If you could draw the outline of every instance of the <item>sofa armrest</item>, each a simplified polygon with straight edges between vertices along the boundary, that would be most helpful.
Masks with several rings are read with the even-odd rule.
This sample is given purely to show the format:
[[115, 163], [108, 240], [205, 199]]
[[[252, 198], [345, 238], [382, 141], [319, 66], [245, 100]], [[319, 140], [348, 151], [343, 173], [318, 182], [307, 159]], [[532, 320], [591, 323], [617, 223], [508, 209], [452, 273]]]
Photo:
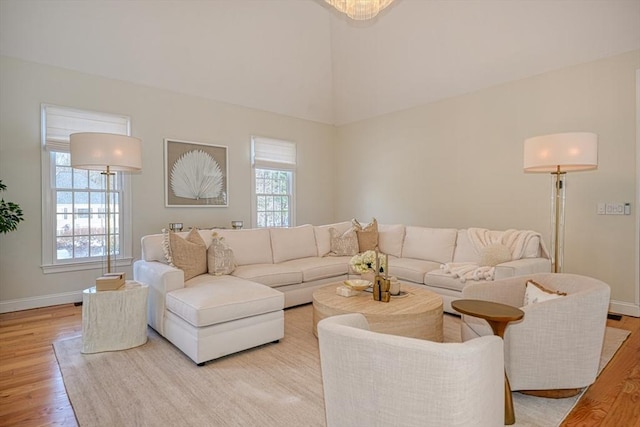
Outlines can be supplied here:
[[159, 333], [164, 336], [164, 318], [166, 294], [174, 290], [179, 289], [184, 287], [184, 273], [182, 270], [160, 262], [139, 260], [134, 263], [134, 280], [149, 285], [148, 314], [148, 324]]
[[551, 261], [546, 258], [524, 258], [499, 264], [495, 266], [494, 280], [498, 280], [510, 277], [539, 273], [550, 272], [551, 270]]

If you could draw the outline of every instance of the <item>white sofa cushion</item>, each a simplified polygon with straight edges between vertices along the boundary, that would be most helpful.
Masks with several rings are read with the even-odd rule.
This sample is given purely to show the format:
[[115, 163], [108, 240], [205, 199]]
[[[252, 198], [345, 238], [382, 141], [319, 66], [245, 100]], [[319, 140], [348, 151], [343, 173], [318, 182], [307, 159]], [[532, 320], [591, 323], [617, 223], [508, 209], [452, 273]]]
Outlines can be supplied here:
[[407, 258], [401, 258], [389, 257], [389, 274], [396, 277], [401, 281], [406, 280], [416, 283], [424, 284], [425, 275], [430, 271], [438, 270], [440, 265], [438, 262]]
[[313, 257], [293, 260], [283, 263], [283, 265], [300, 271], [302, 272], [302, 278], [303, 282], [307, 282], [345, 275], [348, 273], [350, 257]]
[[478, 263], [480, 256], [475, 247], [469, 238], [468, 231], [467, 229], [461, 229], [457, 231], [456, 246], [454, 252], [453, 258], [453, 262], [471, 262]]
[[443, 263], [451, 262], [456, 242], [457, 233], [457, 229], [419, 227], [411, 226], [407, 226], [405, 236], [402, 252], [402, 258], [411, 258], [438, 262]]
[[281, 286], [302, 283], [302, 273], [299, 269], [291, 267], [281, 263], [282, 264], [257, 264], [238, 266], [232, 274], [234, 276], [260, 283], [269, 286]]
[[271, 240], [271, 244], [273, 255], [273, 262], [278, 263], [290, 260], [309, 257], [317, 257], [317, 248], [314, 230], [313, 226], [309, 225], [303, 225], [298, 227], [288, 228], [274, 228], [270, 229]]
[[405, 226], [402, 224], [386, 225], [382, 224], [378, 224], [378, 243], [380, 252], [397, 257], [401, 257], [403, 244], [405, 235]]
[[347, 221], [343, 222], [318, 226], [314, 226], [314, 232], [316, 240], [317, 248], [317, 252], [318, 256], [323, 257], [328, 255], [331, 250], [331, 241], [329, 229], [334, 227], [341, 235], [351, 227], [351, 222]]
[[267, 286], [230, 276], [217, 276], [203, 275], [190, 282], [190, 286], [170, 292], [166, 296], [167, 309], [194, 326], [201, 327], [253, 316], [274, 311], [282, 310], [284, 306], [284, 294]]
[[273, 258], [271, 246], [271, 239], [269, 229], [258, 229], [236, 230], [221, 229], [217, 230], [219, 235], [225, 238], [227, 244], [233, 250], [236, 263], [239, 266], [254, 264], [269, 264], [273, 263]]
[[[451, 291], [461, 292], [464, 287], [472, 281], [469, 280], [464, 282], [459, 279], [461, 278], [455, 278], [446, 273], [440, 268], [429, 272], [425, 277], [424, 283], [428, 286], [444, 289], [453, 290]], [[486, 282], [483, 279], [482, 282]]]

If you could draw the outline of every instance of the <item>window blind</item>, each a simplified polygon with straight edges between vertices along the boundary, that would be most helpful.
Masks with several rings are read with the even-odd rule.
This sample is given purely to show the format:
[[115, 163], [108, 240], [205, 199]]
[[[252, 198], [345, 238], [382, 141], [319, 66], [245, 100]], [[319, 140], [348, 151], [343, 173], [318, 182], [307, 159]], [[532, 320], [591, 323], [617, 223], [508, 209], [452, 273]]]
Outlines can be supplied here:
[[51, 151], [69, 151], [69, 137], [72, 133], [83, 132], [94, 132], [130, 135], [129, 122], [129, 118], [125, 116], [94, 112], [50, 105], [43, 105], [42, 124], [42, 128], [44, 132], [43, 141], [46, 150]]
[[252, 137], [252, 148], [253, 166], [290, 169], [294, 169], [296, 165], [296, 144], [292, 142], [260, 137]]

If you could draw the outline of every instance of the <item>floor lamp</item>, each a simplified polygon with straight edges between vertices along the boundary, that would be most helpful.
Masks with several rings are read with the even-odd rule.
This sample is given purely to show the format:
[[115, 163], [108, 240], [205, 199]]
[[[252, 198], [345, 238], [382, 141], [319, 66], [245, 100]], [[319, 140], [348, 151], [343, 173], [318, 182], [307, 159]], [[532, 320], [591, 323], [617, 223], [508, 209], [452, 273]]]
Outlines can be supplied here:
[[552, 174], [551, 214], [551, 226], [552, 234], [551, 247], [553, 263], [553, 272], [557, 273], [562, 271], [564, 244], [564, 227], [565, 223], [564, 216], [566, 177], [567, 172], [590, 170], [597, 169], [597, 148], [598, 138], [596, 134], [585, 132], [569, 132], [539, 136], [527, 139], [524, 143], [524, 172], [546, 172]]
[[[113, 273], [112, 226], [112, 217], [111, 206], [112, 202], [111, 181], [115, 172], [133, 172], [142, 170], [141, 147], [141, 139], [117, 134], [85, 132], [70, 134], [70, 143], [71, 165], [75, 169], [93, 170], [100, 171], [106, 180], [105, 191], [105, 204], [106, 226], [105, 234], [106, 246], [106, 275]], [[121, 279], [124, 281], [124, 274]]]

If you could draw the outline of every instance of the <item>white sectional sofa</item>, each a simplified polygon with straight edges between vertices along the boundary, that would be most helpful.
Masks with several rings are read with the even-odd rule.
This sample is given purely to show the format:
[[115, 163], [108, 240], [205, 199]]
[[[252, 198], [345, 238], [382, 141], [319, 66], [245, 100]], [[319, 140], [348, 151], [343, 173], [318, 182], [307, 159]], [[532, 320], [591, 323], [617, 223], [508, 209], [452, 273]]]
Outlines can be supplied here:
[[[185, 281], [183, 271], [168, 264], [165, 257], [162, 233], [142, 237], [142, 259], [134, 263], [134, 280], [150, 285], [148, 324], [196, 362], [200, 363], [251, 347], [278, 340], [284, 336], [283, 308], [311, 302], [314, 290], [329, 283], [338, 282], [353, 276], [349, 263], [351, 256], [331, 256], [331, 227], [340, 234], [352, 228], [352, 222], [345, 222], [318, 226], [307, 225], [291, 228], [229, 230], [225, 229], [216, 230], [233, 252], [237, 266], [230, 275], [202, 274]], [[378, 229], [378, 251], [389, 255], [389, 272], [401, 281], [425, 286], [443, 297], [445, 311], [452, 312], [450, 301], [461, 297], [464, 286], [473, 281], [469, 273], [458, 276], [441, 267], [471, 267], [481, 259], [481, 252], [472, 241], [467, 230], [379, 224]], [[551, 264], [538, 234], [529, 231], [526, 240], [521, 241], [517, 259], [498, 264], [491, 271], [496, 279], [550, 271]], [[199, 230], [207, 248], [212, 242], [212, 230]], [[486, 232], [498, 239], [505, 232]]]

